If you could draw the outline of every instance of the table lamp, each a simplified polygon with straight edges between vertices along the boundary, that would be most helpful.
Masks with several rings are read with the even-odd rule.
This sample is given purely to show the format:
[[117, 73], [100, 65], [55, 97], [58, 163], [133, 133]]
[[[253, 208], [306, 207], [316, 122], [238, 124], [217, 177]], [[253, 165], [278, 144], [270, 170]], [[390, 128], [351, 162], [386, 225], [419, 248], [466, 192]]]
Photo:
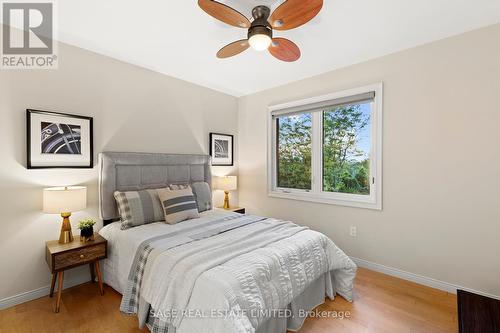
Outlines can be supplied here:
[[229, 199], [229, 191], [236, 190], [237, 188], [237, 177], [235, 176], [225, 176], [223, 177], [217, 177], [215, 183], [215, 188], [218, 190], [223, 190], [225, 194], [223, 207], [224, 209], [228, 209], [230, 208]]
[[86, 208], [86, 187], [82, 186], [72, 186], [68, 187], [59, 187], [47, 188], [43, 190], [43, 212], [50, 214], [61, 214], [63, 220], [60, 233], [59, 242], [61, 244], [69, 243], [73, 241], [73, 237], [69, 218], [72, 212], [80, 211]]

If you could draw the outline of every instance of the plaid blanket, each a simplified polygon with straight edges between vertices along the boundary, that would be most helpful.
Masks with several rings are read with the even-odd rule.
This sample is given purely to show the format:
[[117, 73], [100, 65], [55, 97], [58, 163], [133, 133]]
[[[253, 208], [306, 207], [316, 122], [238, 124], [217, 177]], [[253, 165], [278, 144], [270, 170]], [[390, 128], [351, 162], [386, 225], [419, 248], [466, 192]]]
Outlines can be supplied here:
[[[262, 220], [265, 218], [248, 215], [230, 215], [219, 219], [211, 221], [200, 226], [193, 221], [188, 223], [193, 223], [192, 227], [153, 237], [142, 242], [137, 249], [128, 277], [127, 286], [123, 294], [120, 309], [124, 314], [138, 314], [140, 301], [140, 292], [144, 274], [145, 267], [152, 250], [159, 245], [165, 251], [177, 246], [182, 245], [209, 237], [254, 223]], [[143, 305], [149, 309], [149, 304], [145, 303]]]

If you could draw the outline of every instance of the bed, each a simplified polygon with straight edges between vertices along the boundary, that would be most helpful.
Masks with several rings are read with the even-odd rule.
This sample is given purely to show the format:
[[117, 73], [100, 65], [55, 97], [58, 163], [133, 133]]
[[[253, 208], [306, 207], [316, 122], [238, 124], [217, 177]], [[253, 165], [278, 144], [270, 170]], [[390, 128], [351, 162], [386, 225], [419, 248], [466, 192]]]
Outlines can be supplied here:
[[126, 230], [121, 230], [116, 203], [113, 195], [114, 191], [130, 191], [160, 188], [173, 184], [212, 183], [210, 157], [205, 155], [193, 155], [107, 152], [99, 154], [99, 207], [104, 226], [99, 232], [108, 242], [108, 258], [103, 263], [104, 282], [122, 294], [121, 312], [139, 317], [139, 327], [147, 326], [153, 332], [181, 333], [204, 332], [231, 333], [238, 332], [279, 333], [299, 330], [308, 312], [324, 302], [326, 296], [333, 299], [337, 294], [352, 302], [356, 265], [328, 238], [322, 234], [290, 222], [264, 217], [240, 214], [214, 209], [200, 213], [200, 217], [171, 225], [161, 222], [140, 225]]

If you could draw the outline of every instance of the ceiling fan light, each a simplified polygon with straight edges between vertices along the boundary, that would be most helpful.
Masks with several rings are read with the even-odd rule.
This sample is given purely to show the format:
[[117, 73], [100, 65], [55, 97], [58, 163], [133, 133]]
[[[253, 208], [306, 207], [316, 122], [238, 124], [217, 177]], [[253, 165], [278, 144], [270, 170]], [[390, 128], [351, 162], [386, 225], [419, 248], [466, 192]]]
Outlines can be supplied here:
[[257, 51], [263, 51], [267, 49], [268, 49], [271, 44], [272, 40], [271, 39], [268, 35], [264, 34], [254, 34], [256, 35], [252, 35], [249, 39], [249, 43], [252, 48]]

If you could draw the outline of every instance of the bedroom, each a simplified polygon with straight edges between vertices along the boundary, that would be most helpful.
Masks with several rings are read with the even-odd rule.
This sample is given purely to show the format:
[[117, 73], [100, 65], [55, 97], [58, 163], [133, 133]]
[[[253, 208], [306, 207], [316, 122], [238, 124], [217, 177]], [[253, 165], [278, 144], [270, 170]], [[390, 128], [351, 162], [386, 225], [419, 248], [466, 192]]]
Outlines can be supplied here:
[[[288, 38], [301, 49], [298, 60], [287, 62], [251, 47], [240, 54], [221, 60], [215, 53], [226, 44], [247, 37], [248, 31], [217, 20], [195, 1], [138, 3], [126, 1], [43, 1], [53, 7], [39, 12], [52, 17], [53, 35], [40, 41], [52, 45], [50, 57], [44, 54], [28, 69], [30, 58], [8, 53], [4, 40], [21, 36], [19, 12], [6, 17], [9, 1], [2, 1], [2, 60], [0, 71], [1, 149], [0, 196], [2, 222], [0, 308], [0, 331], [139, 331], [139, 318], [121, 313], [122, 285], [127, 283], [128, 272], [120, 274], [122, 282], [112, 283], [116, 246], [109, 235], [99, 269], [85, 258], [66, 270], [59, 270], [47, 262], [47, 241], [58, 241], [63, 223], [60, 214], [48, 213], [48, 196], [44, 189], [63, 186], [84, 186], [84, 204], [70, 216], [72, 235], [75, 252], [99, 241], [80, 242], [79, 222], [89, 218], [96, 222], [92, 229], [104, 237], [113, 224], [103, 221], [103, 188], [114, 218], [118, 217], [113, 190], [126, 191], [146, 180], [148, 188], [207, 181], [213, 209], [198, 213], [201, 217], [171, 225], [161, 221], [118, 230], [138, 237], [140, 230], [158, 225], [166, 230], [183, 227], [220, 211], [228, 188], [230, 206], [244, 208], [246, 215], [237, 216], [238, 221], [256, 216], [292, 222], [324, 235], [357, 266], [351, 302], [340, 296], [303, 307], [308, 313], [304, 324], [287, 319], [287, 314], [275, 314], [277, 328], [257, 332], [283, 332], [283, 327], [300, 332], [499, 332], [498, 300], [500, 295], [500, 204], [500, 185], [495, 172], [500, 161], [499, 136], [500, 38], [500, 5], [498, 1], [408, 1], [326, 0], [318, 10], [313, 1], [304, 1], [307, 23], [285, 31], [274, 22], [273, 38]], [[347, 174], [335, 172], [334, 152], [322, 149], [335, 139], [335, 107], [355, 118], [356, 140]], [[86, 150], [72, 163], [67, 154], [41, 154], [41, 124], [72, 124], [62, 131], [81, 134], [79, 145], [67, 145], [74, 151]], [[132, 172], [114, 176], [126, 183], [108, 184], [100, 153], [146, 153], [132, 163], [128, 154], [124, 161], [144, 169], [137, 184]], [[251, 18], [254, 6], [266, 5], [272, 14], [284, 1], [229, 0], [222, 2]], [[212, 157], [215, 162], [184, 160], [174, 172], [168, 158], [177, 154]], [[211, 235], [207, 240], [263, 225], [260, 221], [247, 220], [250, 225]], [[467, 308], [458, 306], [457, 289], [469, 292], [462, 296], [480, 302]], [[89, 264], [94, 275], [102, 275], [104, 296], [99, 293], [99, 283], [90, 283]], [[196, 179], [185, 176], [193, 164], [206, 166]], [[63, 281], [59, 313], [55, 313], [59, 281]], [[340, 189], [336, 177], [356, 180]], [[159, 169], [146, 168], [159, 163], [151, 154], [164, 154]], [[49, 297], [53, 274], [57, 272], [53, 297]], [[484, 317], [479, 323], [473, 319], [478, 310]], [[292, 148], [302, 153], [298, 156], [286, 153]], [[483, 301], [490, 305], [490, 311], [482, 310]], [[271, 310], [286, 310], [290, 303]], [[192, 322], [204, 323], [203, 319], [193, 317]], [[211, 310], [220, 308], [207, 302]], [[66, 115], [44, 114], [55, 111]]]

